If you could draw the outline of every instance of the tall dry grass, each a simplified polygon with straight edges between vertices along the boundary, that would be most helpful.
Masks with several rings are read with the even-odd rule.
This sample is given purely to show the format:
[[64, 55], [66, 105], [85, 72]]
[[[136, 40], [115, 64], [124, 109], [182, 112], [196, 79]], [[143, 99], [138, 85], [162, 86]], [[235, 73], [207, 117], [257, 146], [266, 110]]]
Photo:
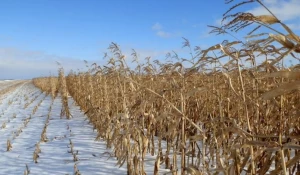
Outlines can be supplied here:
[[[299, 66], [283, 67], [284, 60], [289, 56], [299, 59], [294, 53], [300, 53], [299, 37], [283, 23], [260, 1], [249, 0], [236, 4], [224, 14], [224, 18], [230, 22], [221, 27], [210, 26], [218, 34], [229, 34], [230, 30], [237, 31], [255, 26], [247, 36], [251, 41], [224, 41], [205, 50], [195, 47], [194, 51], [188, 40], [184, 39], [183, 46], [192, 51], [190, 60], [180, 58], [176, 53], [168, 55], [174, 62], [162, 63], [158, 60], [151, 61], [148, 57], [145, 64], [137, 63], [137, 67], [133, 69], [127, 65], [126, 58], [117, 44], [112, 43], [109, 48], [111, 56], [106, 55], [108, 62], [106, 66], [99, 66], [94, 63], [87, 72], [71, 72], [65, 79], [67, 90], [88, 117], [98, 133], [97, 139], [105, 139], [108, 148], [113, 148], [114, 152], [113, 156], [117, 157], [119, 166], [126, 164], [129, 174], [145, 174], [146, 153], [156, 156], [153, 173], [158, 175], [160, 167], [169, 169], [172, 174], [205, 174], [221, 173], [226, 174], [294, 174], [300, 172], [300, 102], [300, 75]], [[255, 16], [249, 13], [228, 14], [235, 8], [249, 3], [258, 3], [269, 11], [270, 15]], [[260, 28], [268, 29], [271, 33], [259, 33]], [[257, 61], [260, 57], [266, 58], [262, 64]], [[137, 54], [133, 52], [133, 59], [137, 61]], [[272, 25], [282, 26], [281, 31]], [[224, 63], [223, 58], [228, 58], [228, 62]], [[193, 65], [187, 67], [186, 61]], [[64, 78], [58, 81], [64, 84]], [[35, 81], [43, 81], [42, 78]], [[231, 3], [236, 1], [225, 1]]]

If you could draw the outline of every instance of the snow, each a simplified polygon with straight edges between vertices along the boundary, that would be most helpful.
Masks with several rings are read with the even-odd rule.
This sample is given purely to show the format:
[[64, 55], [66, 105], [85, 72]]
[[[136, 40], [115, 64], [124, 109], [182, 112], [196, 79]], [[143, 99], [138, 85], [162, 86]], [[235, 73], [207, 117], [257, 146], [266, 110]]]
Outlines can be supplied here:
[[[5, 127], [0, 129], [0, 174], [24, 174], [27, 164], [31, 174], [74, 174], [77, 168], [81, 174], [127, 174], [126, 165], [120, 168], [116, 166], [117, 159], [106, 154], [112, 151], [107, 149], [104, 141], [95, 141], [97, 133], [93, 130], [93, 126], [86, 121], [86, 117], [75, 104], [72, 98], [69, 98], [69, 102], [71, 113], [74, 117], [70, 120], [60, 117], [61, 105], [61, 100], [59, 95], [52, 103], [51, 97], [41, 92], [30, 82], [26, 82], [8, 94], [4, 94], [1, 98], [3, 103], [0, 106], [0, 127], [5, 123]], [[33, 155], [38, 142], [41, 153], [38, 153], [37, 163], [34, 162]], [[46, 124], [46, 130], [47, 142], [40, 142], [43, 129]], [[6, 151], [7, 140], [10, 140], [12, 147], [11, 151]], [[71, 150], [70, 139], [73, 146], [73, 152], [79, 161], [74, 161], [73, 154], [69, 151]], [[9, 86], [5, 83], [1, 82], [0, 86], [4, 89]], [[27, 125], [24, 124], [28, 121]], [[152, 168], [147, 171], [151, 171]]]

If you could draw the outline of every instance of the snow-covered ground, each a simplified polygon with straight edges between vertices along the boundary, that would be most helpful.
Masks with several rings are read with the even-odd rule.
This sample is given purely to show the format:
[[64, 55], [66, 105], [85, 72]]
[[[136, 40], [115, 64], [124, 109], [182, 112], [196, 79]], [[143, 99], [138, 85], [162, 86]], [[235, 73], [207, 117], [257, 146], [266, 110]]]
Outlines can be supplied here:
[[[106, 144], [102, 141], [95, 141], [97, 133], [89, 123], [85, 116], [75, 104], [72, 98], [69, 99], [70, 108], [73, 118], [69, 120], [60, 117], [61, 105], [61, 100], [59, 95], [54, 101], [48, 96], [36, 88], [32, 83], [28, 81], [20, 85], [12, 92], [1, 96], [2, 101], [0, 107], [0, 174], [22, 174], [27, 173], [27, 166], [30, 174], [47, 174], [56, 175], [75, 174], [77, 169], [82, 174], [92, 175], [90, 174], [127, 174], [126, 166], [120, 168], [116, 166], [117, 160], [113, 157], [109, 157], [107, 153], [111, 151], [106, 149]], [[11, 86], [1, 81], [0, 86], [4, 88]], [[7, 147], [8, 141], [11, 146], [8, 152]], [[42, 137], [43, 130], [47, 137]], [[43, 142], [41, 138], [46, 139]], [[153, 171], [152, 168], [147, 171]]]

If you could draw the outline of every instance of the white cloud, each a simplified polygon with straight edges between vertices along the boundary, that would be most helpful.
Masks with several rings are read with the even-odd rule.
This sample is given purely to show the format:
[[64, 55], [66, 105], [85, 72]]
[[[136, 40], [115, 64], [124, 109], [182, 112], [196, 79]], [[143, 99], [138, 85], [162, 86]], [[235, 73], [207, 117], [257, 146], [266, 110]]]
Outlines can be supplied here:
[[267, 5], [273, 5], [278, 3], [278, 0], [264, 0], [264, 3]]
[[152, 27], [153, 30], [162, 30], [162, 27], [160, 23], [155, 23]]
[[158, 59], [162, 57], [166, 57], [164, 56], [170, 51], [164, 50], [159, 50], [143, 49], [136, 49], [136, 51], [138, 55], [141, 58], [139, 59], [143, 59], [150, 56], [150, 57], [154, 59]]
[[15, 48], [5, 48], [1, 47], [0, 50], [0, 79], [30, 79], [34, 77], [45, 76], [49, 76], [51, 71], [51, 75], [56, 75], [57, 71], [59, 67], [56, 62], [59, 62], [64, 68], [66, 74], [72, 69], [76, 71], [78, 67], [80, 69], [86, 68], [82, 60], [54, 55], [49, 54], [39, 51], [33, 51], [23, 50]]
[[300, 30], [300, 24], [294, 24], [296, 23], [292, 24], [285, 24], [293, 30]]
[[223, 22], [223, 18], [219, 18], [221, 19], [217, 19], [215, 22], [216, 27], [217, 26], [221, 26], [228, 23], [230, 21], [227, 19], [226, 18]]
[[[300, 24], [299, 26], [298, 22], [300, 19], [300, 0], [263, 0], [263, 2], [270, 11], [275, 14], [278, 19], [284, 22], [288, 21], [289, 22], [288, 26], [289, 26], [294, 30], [300, 30]], [[247, 11], [247, 12], [251, 13], [255, 15], [270, 15], [270, 13], [263, 7], [257, 3], [256, 2], [257, 5], [253, 8]], [[218, 26], [228, 23], [228, 20], [224, 20], [222, 24], [222, 19], [217, 19], [214, 23]]]
[[[285, 21], [290, 20], [294, 20], [298, 19], [299, 21], [300, 13], [300, 1], [298, 0], [265, 0], [264, 2], [271, 12], [273, 12], [280, 20]], [[249, 12], [254, 14], [255, 15], [265, 15], [270, 13], [264, 8], [265, 7], [259, 6], [253, 9], [249, 10]]]
[[130, 45], [126, 44], [128, 45], [121, 45], [120, 47], [122, 50], [122, 52], [126, 57], [127, 64], [130, 65], [133, 60], [133, 55], [132, 57], [133, 50], [131, 49], [134, 49], [136, 51], [139, 62], [142, 63], [146, 57], [151, 57], [153, 61], [154, 60], [159, 59], [164, 59], [167, 53], [171, 51], [170, 50], [164, 49], [159, 49], [151, 48], [139, 47]]
[[[87, 69], [84, 62], [80, 59], [60, 56], [46, 53], [41, 51], [37, 51], [27, 50], [11, 47], [0, 47], [0, 79], [30, 79], [35, 77], [46, 76], [52, 75], [56, 75], [59, 67], [56, 62], [58, 62], [62, 65], [65, 71], [65, 74], [68, 74], [71, 69], [77, 72], [77, 70], [83, 71]], [[146, 57], [151, 57], [151, 60], [163, 60], [168, 52], [171, 50], [137, 48], [130, 46], [124, 46], [120, 45], [121, 49], [126, 56], [127, 64], [134, 67], [137, 65], [135, 63], [131, 63], [133, 60], [132, 51], [131, 47], [136, 50], [140, 63], [144, 63]], [[108, 60], [101, 60], [94, 61], [96, 60], [88, 60], [88, 65], [95, 63], [102, 65], [106, 64]], [[172, 49], [179, 53], [182, 53], [182, 50]], [[180, 46], [179, 49], [183, 49]]]
[[163, 31], [158, 31], [156, 34], [161, 37], [164, 38], [168, 38], [172, 35], [170, 33]]
[[155, 31], [157, 36], [164, 38], [168, 38], [174, 35], [169, 32], [164, 31], [162, 26], [161, 24], [157, 22], [158, 23], [156, 23], [152, 26], [152, 30], [153, 30]]

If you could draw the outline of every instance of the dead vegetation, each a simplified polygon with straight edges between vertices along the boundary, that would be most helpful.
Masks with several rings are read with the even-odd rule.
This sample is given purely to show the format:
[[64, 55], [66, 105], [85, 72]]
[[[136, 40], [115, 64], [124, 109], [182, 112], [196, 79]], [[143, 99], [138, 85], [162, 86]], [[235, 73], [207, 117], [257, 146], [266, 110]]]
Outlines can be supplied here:
[[[229, 14], [232, 10], [249, 3], [258, 3], [267, 9], [261, 1], [249, 0], [237, 4], [224, 14], [224, 18], [230, 22], [221, 27], [212, 27], [212, 32], [219, 34], [225, 33], [229, 30], [238, 31], [253, 25], [254, 29], [245, 37], [252, 39], [248, 42], [236, 41], [224, 41], [205, 50], [195, 47], [190, 60], [180, 58], [176, 53], [166, 55], [174, 62], [162, 63], [158, 60], [151, 61], [147, 57], [145, 65], [138, 62], [137, 54], [133, 51], [132, 56], [137, 66], [133, 69], [128, 66], [125, 55], [117, 44], [112, 43], [109, 48], [111, 56], [105, 55], [109, 63], [105, 66], [99, 66], [94, 63], [87, 72], [72, 72], [64, 79], [60, 69], [60, 77], [58, 82], [53, 77], [47, 78], [38, 78], [34, 80], [35, 84], [43, 90], [55, 96], [58, 86], [63, 97], [67, 97], [66, 89], [85, 113], [98, 132], [98, 139], [105, 139], [108, 148], [113, 148], [119, 166], [126, 164], [129, 174], [145, 174], [146, 154], [156, 155], [155, 164], [153, 168], [154, 174], [158, 174], [160, 168], [169, 169], [171, 174], [203, 174], [208, 173], [239, 174], [243, 173], [252, 174], [294, 174], [300, 172], [300, 92], [300, 75], [299, 66], [284, 67], [284, 60], [289, 57], [300, 60], [295, 54], [300, 52], [300, 38], [273, 14], [258, 16], [248, 13]], [[184, 39], [183, 46], [193, 50], [188, 40]], [[259, 28], [267, 28], [271, 33], [259, 33]], [[43, 82], [48, 82], [54, 80], [51, 86], [42, 86]], [[273, 24], [279, 24], [283, 29], [274, 28]], [[266, 59], [262, 63], [258, 62], [260, 57]], [[224, 63], [224, 57], [229, 60]]]

